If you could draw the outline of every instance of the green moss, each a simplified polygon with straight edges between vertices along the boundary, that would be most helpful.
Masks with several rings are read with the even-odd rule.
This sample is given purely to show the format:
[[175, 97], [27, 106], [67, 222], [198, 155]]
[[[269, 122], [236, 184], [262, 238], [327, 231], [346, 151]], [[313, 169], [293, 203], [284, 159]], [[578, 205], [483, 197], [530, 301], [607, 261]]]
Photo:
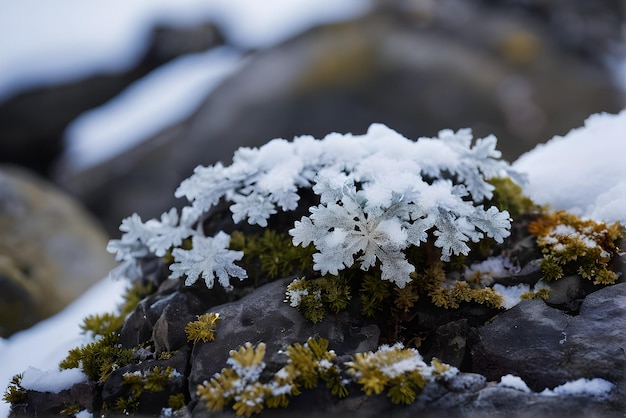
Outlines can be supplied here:
[[63, 408], [59, 413], [59, 415], [64, 416], [73, 416], [79, 413], [81, 409], [80, 405], [77, 403], [73, 403], [75, 404], [68, 405]]
[[507, 210], [512, 218], [517, 219], [521, 214], [539, 210], [540, 206], [536, 205], [531, 199], [524, 195], [520, 186], [515, 183], [508, 177], [502, 178], [492, 178], [487, 181], [495, 187], [492, 198], [484, 204], [486, 207], [495, 206], [501, 210]]
[[175, 411], [181, 410], [182, 409], [186, 406], [186, 402], [185, 395], [182, 393], [178, 393], [180, 394], [170, 395], [168, 399], [168, 406], [174, 410]]
[[242, 232], [236, 231], [231, 234], [230, 248], [234, 250], [243, 251], [244, 256], [240, 264], [247, 270], [250, 277], [264, 276], [270, 279], [275, 279], [279, 277], [286, 277], [296, 274], [300, 275], [311, 271], [312, 257], [315, 251], [315, 247], [311, 245], [307, 247], [294, 246], [291, 237], [286, 233], [281, 233], [267, 229], [262, 234], [245, 236]]
[[117, 344], [117, 333], [110, 333], [100, 338], [96, 341], [71, 350], [66, 358], [58, 365], [62, 369], [81, 368], [91, 381], [103, 382], [113, 370], [132, 363], [132, 358], [133, 350], [123, 348]]

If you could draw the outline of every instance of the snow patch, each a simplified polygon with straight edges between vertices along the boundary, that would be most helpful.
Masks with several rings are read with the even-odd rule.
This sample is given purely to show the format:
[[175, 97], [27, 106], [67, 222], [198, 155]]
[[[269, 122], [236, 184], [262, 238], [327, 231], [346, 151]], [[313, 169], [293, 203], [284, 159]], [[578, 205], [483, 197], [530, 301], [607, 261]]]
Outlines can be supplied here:
[[69, 388], [73, 385], [79, 383], [87, 382], [88, 378], [79, 368], [56, 371], [48, 370], [44, 371], [30, 366], [23, 374], [21, 384], [24, 389], [42, 392], [47, 392], [58, 393]]
[[540, 144], [513, 163], [513, 168], [528, 175], [528, 182], [524, 187], [524, 192], [539, 204], [548, 204], [557, 209], [567, 210], [581, 216], [607, 222], [619, 221], [626, 224], [626, 166], [623, 162], [623, 157], [626, 153], [626, 109], [616, 115], [603, 113], [590, 116], [585, 122], [583, 127], [571, 130], [566, 136], [556, 136], [545, 144]]

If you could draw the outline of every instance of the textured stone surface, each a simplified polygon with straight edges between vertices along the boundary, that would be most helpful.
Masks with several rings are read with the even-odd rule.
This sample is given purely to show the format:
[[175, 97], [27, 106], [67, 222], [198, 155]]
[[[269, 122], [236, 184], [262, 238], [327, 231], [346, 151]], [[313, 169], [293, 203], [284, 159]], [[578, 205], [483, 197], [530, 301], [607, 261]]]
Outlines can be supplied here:
[[557, 386], [569, 381], [585, 378], [603, 378], [615, 384], [617, 393], [626, 393], [626, 356], [623, 351], [626, 344], [626, 282], [606, 287], [587, 296], [581, 306], [578, 316], [570, 316], [539, 301], [525, 301], [501, 315], [477, 331], [476, 340], [472, 347], [473, 370], [493, 380], [508, 373], [522, 377], [532, 390], [540, 390]]
[[[349, 311], [342, 312], [337, 315], [328, 315], [320, 322], [316, 324], [309, 322], [295, 309], [284, 302], [285, 289], [290, 280], [279, 280], [261, 287], [250, 295], [236, 302], [210, 308], [208, 312], [219, 312], [221, 319], [216, 325], [216, 341], [194, 344], [191, 360], [192, 365], [189, 379], [190, 387], [194, 388], [227, 365], [226, 361], [229, 357], [229, 351], [248, 343], [266, 342], [266, 363], [281, 363], [285, 358], [277, 352], [294, 343], [304, 343], [311, 336], [329, 339], [329, 347], [341, 354], [351, 354], [357, 352], [374, 350], [378, 347], [379, 330], [377, 326], [365, 323]], [[191, 399], [195, 398], [194, 392]]]
[[108, 238], [100, 226], [79, 203], [53, 185], [26, 170], [8, 165], [0, 165], [0, 336], [7, 337], [15, 331], [26, 328], [38, 321], [56, 313], [98, 281], [105, 277], [115, 265], [113, 257], [104, 251]]

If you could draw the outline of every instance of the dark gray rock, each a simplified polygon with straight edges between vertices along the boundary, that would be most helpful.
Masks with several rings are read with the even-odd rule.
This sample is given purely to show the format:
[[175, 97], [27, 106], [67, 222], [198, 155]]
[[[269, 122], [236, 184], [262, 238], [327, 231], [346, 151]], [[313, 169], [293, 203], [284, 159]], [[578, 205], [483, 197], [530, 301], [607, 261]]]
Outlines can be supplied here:
[[465, 358], [466, 352], [466, 342], [469, 332], [469, 325], [467, 319], [462, 319], [445, 324], [439, 327], [435, 333], [434, 337], [434, 341], [430, 349], [424, 357], [429, 359], [434, 357], [447, 364], [460, 368]]
[[[617, 385], [616, 391], [623, 394], [626, 389], [626, 355], [623, 350], [626, 345], [626, 330], [623, 326], [626, 321], [626, 282], [608, 286], [587, 296], [581, 306], [579, 315], [571, 316], [549, 307], [543, 301], [524, 301], [477, 331], [472, 349], [473, 370], [484, 375], [491, 380], [496, 380], [501, 376], [509, 373], [522, 377], [530, 388], [538, 391], [582, 378], [603, 378]], [[626, 409], [626, 404], [621, 405]]]
[[521, 377], [531, 389], [540, 391], [548, 387], [552, 388], [565, 382], [571, 376], [560, 367], [565, 352], [563, 344], [564, 338], [564, 331], [572, 318], [566, 314], [548, 306], [543, 301], [531, 300], [522, 302], [497, 317], [490, 323], [481, 328], [476, 332], [472, 346], [472, 371], [485, 375], [490, 380], [498, 380], [502, 375], [511, 374]]
[[[275, 365], [284, 364], [285, 357], [278, 352], [293, 343], [304, 343], [310, 337], [320, 337], [329, 340], [329, 347], [342, 355], [377, 349], [380, 332], [377, 326], [363, 322], [358, 315], [353, 315], [349, 310], [335, 315], [326, 315], [322, 321], [315, 324], [305, 319], [298, 310], [289, 306], [284, 300], [286, 286], [290, 280], [286, 279], [276, 281], [263, 286], [248, 296], [236, 302], [210, 308], [208, 312], [219, 313], [221, 318], [216, 327], [216, 341], [194, 344], [191, 360], [191, 372], [189, 378], [190, 388], [194, 388], [227, 366], [226, 361], [229, 357], [230, 350], [237, 349], [248, 341], [255, 345], [261, 342], [267, 343], [265, 363]], [[192, 400], [197, 396], [192, 390]]]

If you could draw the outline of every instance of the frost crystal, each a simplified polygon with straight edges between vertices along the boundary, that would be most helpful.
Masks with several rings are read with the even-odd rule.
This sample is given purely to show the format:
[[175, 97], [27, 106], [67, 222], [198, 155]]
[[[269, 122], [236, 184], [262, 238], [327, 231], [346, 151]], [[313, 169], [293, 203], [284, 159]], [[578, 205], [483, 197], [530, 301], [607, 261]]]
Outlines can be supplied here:
[[[202, 231], [202, 216], [222, 200], [229, 201], [234, 223], [245, 221], [265, 227], [270, 216], [281, 210], [288, 211], [298, 208], [299, 189], [310, 188], [319, 198], [319, 205], [309, 208], [310, 215], [302, 217], [290, 231], [294, 245], [314, 244], [318, 252], [314, 256], [314, 268], [324, 274], [335, 274], [357, 262], [363, 271], [380, 265], [381, 277], [404, 288], [415, 268], [407, 261], [404, 251], [410, 246], [419, 246], [432, 236], [444, 262], [454, 255], [469, 253], [468, 242], [477, 242], [487, 236], [500, 243], [509, 235], [510, 221], [509, 214], [494, 207], [485, 208], [481, 203], [492, 196], [493, 186], [486, 180], [498, 176], [509, 176], [519, 182], [520, 178], [500, 156], [494, 136], [474, 141], [470, 129], [440, 131], [438, 137], [411, 141], [383, 125], [373, 124], [364, 136], [330, 134], [320, 140], [307, 136], [297, 137], [291, 142], [276, 138], [260, 148], [241, 148], [235, 153], [230, 167], [219, 163], [209, 167], [197, 167], [192, 176], [182, 182], [174, 195], [189, 199], [190, 206], [183, 208], [180, 218], [175, 209], [145, 223], [136, 214], [124, 220], [120, 229], [125, 233], [120, 240], [111, 240], [108, 249], [127, 265], [117, 275], [130, 275], [137, 270], [136, 260], [151, 253], [161, 257], [170, 251], [174, 259], [171, 278], [186, 277], [186, 285], [202, 277], [210, 288], [216, 276], [223, 286], [230, 287], [229, 277], [245, 278], [245, 272], [233, 262], [242, 258], [240, 253], [228, 250], [228, 235], [221, 233], [214, 238], [205, 237]], [[178, 248], [189, 237], [193, 245], [191, 251]]]

